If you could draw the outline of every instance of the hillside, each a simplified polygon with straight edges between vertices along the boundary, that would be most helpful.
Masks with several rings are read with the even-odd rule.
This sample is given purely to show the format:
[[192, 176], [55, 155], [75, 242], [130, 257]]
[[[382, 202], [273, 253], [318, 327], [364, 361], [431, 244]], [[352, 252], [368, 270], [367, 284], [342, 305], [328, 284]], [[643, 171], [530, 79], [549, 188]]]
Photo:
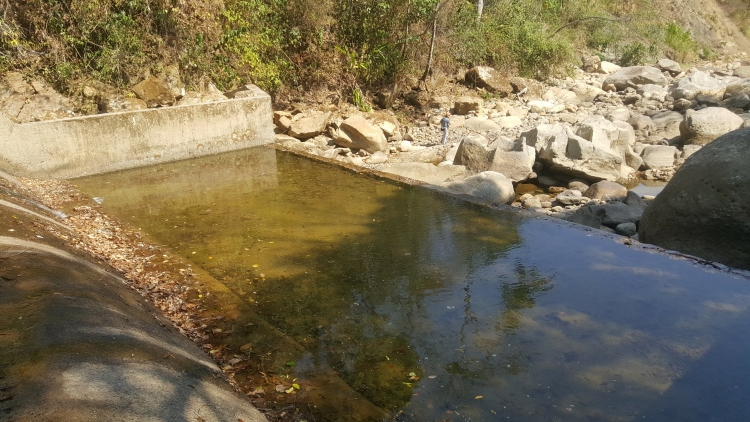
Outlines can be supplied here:
[[368, 88], [444, 75], [449, 78], [467, 68], [484, 63], [511, 74], [540, 79], [569, 72], [586, 55], [593, 54], [622, 65], [635, 65], [666, 56], [686, 64], [699, 59], [711, 59], [737, 51], [749, 51], [747, 0], [605, 0], [485, 1], [481, 14], [475, 0], [39, 0], [0, 0], [0, 74], [19, 71], [27, 81], [42, 80], [71, 99], [78, 114], [102, 112], [102, 101], [113, 95], [132, 97], [131, 87], [151, 75], [178, 78], [188, 90], [225, 91], [253, 82], [280, 99], [303, 95], [310, 90], [335, 91], [352, 102]]

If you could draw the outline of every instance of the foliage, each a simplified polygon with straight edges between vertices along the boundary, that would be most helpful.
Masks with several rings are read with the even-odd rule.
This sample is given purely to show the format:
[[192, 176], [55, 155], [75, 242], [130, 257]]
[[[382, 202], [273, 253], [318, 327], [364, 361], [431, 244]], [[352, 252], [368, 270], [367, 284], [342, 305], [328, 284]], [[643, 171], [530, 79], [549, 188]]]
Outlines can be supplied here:
[[693, 39], [690, 31], [686, 30], [682, 28], [674, 22], [670, 22], [666, 28], [665, 41], [666, 46], [672, 50], [672, 58], [680, 62], [684, 62], [695, 56], [699, 46]]
[[222, 90], [252, 82], [273, 93], [287, 86], [305, 89], [319, 84], [353, 93], [358, 85], [367, 86], [402, 81], [408, 76], [421, 76], [427, 64], [434, 23], [436, 27], [433, 68], [437, 72], [450, 73], [463, 66], [490, 65], [507, 72], [540, 78], [563, 73], [579, 60], [575, 52], [586, 49], [624, 65], [640, 63], [663, 53], [682, 61], [707, 54], [686, 30], [673, 23], [660, 22], [651, 0], [519, 0], [485, 1], [484, 15], [478, 20], [475, 0], [25, 0], [21, 1], [0, 0], [0, 73], [16, 69], [45, 78], [67, 93], [80, 92], [80, 85], [92, 80], [125, 90], [148, 74], [158, 74], [171, 65], [179, 65], [180, 74], [190, 90], [209, 78]]

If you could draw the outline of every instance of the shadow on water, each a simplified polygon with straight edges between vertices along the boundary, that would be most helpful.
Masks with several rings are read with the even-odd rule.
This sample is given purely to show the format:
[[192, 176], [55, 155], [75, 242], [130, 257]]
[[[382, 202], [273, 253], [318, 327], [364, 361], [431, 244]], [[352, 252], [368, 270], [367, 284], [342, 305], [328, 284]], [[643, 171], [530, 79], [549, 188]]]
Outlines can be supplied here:
[[[300, 379], [310, 372], [335, 373], [370, 401], [410, 422], [447, 419], [604, 420], [631, 421], [657, 416], [656, 407], [669, 398], [678, 403], [700, 392], [688, 369], [709, 358], [719, 331], [730, 326], [747, 307], [748, 283], [662, 256], [636, 251], [584, 231], [469, 204], [430, 191], [372, 178], [269, 150], [261, 153], [248, 151], [79, 180], [83, 191], [103, 198], [105, 207], [203, 268], [254, 307], [260, 316], [304, 347], [305, 353], [289, 365]], [[316, 420], [346, 420], [346, 415], [316, 414]], [[737, 389], [750, 392], [745, 382]], [[273, 344], [255, 346], [271, 350]], [[750, 349], [744, 340], [739, 349]]]

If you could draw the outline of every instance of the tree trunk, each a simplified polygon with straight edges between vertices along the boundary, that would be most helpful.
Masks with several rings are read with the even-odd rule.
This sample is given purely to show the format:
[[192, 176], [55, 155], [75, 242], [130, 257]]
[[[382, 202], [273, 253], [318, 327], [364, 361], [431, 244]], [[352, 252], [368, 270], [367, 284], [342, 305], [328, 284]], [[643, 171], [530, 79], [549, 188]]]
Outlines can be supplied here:
[[420, 80], [424, 82], [426, 81], [431, 69], [434, 53], [434, 48], [437, 30], [438, 13], [443, 1], [439, 1], [436, 5], [433, 20], [433, 24], [431, 40], [429, 53], [428, 58], [428, 62], [425, 71]]
[[482, 17], [484, 5], [484, 0], [478, 0], [477, 3], [477, 21], [480, 22]]

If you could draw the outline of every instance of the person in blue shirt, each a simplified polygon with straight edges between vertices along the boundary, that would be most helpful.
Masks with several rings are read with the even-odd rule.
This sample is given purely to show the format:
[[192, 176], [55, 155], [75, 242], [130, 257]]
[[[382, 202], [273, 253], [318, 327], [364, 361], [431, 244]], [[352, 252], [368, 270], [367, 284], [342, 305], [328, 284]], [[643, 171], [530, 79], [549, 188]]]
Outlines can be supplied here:
[[441, 129], [443, 132], [442, 140], [442, 144], [445, 145], [447, 140], [449, 128], [450, 126], [450, 113], [446, 113], [444, 118], [443, 116], [440, 123], [441, 125]]

